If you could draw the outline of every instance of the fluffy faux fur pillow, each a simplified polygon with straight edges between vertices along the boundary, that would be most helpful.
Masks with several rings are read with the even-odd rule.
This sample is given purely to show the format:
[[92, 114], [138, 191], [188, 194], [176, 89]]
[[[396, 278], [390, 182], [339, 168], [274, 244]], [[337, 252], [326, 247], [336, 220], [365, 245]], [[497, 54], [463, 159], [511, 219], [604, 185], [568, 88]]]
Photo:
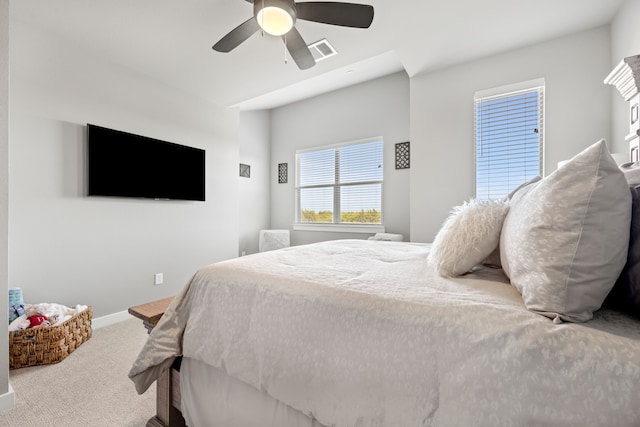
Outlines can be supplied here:
[[472, 199], [462, 205], [455, 208], [446, 220], [434, 240], [429, 256], [429, 261], [441, 276], [450, 277], [466, 273], [474, 266], [480, 263], [495, 250], [498, 245], [503, 222], [509, 207], [507, 201], [502, 199], [485, 201]]

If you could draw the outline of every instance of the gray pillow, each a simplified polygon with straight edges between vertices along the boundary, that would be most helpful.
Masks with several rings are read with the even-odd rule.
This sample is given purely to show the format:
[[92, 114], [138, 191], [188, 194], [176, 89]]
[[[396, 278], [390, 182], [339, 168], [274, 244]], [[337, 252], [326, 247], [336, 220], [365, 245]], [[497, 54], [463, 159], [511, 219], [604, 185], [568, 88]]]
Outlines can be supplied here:
[[502, 229], [500, 244], [502, 266], [510, 281], [522, 295], [525, 305], [529, 310], [551, 318], [556, 322], [565, 321], [581, 322], [591, 319], [594, 311], [598, 309], [613, 286], [626, 261], [631, 213], [631, 198], [626, 179], [608, 152], [605, 142], [601, 140], [589, 147], [545, 178], [528, 186], [514, 195]]
[[626, 265], [625, 265], [613, 288], [605, 300], [604, 305], [614, 308], [626, 311], [635, 316], [640, 318], [640, 185], [631, 185], [630, 188], [632, 200], [632, 211], [629, 246]]

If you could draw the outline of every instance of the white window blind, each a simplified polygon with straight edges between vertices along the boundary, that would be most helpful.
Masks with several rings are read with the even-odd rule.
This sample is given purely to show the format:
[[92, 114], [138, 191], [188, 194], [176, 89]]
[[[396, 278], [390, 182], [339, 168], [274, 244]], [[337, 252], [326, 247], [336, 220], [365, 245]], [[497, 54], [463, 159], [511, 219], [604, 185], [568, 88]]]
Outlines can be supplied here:
[[475, 97], [475, 145], [476, 167], [476, 199], [491, 199], [505, 197], [521, 184], [534, 177], [542, 174], [544, 85], [533, 88], [491, 96]]
[[308, 150], [296, 151], [296, 223], [355, 224], [382, 224], [383, 147], [382, 137], [366, 140]]

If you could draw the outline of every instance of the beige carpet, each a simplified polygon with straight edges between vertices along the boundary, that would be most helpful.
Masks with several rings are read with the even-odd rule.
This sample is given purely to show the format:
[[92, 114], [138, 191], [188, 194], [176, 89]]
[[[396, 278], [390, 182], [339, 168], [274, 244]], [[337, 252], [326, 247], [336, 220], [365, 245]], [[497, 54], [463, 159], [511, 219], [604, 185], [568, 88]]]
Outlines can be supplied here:
[[93, 337], [58, 364], [24, 368], [10, 371], [10, 380], [16, 399], [14, 408], [6, 413], [0, 413], [0, 427], [46, 427], [50, 426], [87, 427], [144, 427], [147, 421], [155, 412], [155, 390], [153, 386], [143, 395], [137, 395], [132, 383], [126, 375], [148, 335], [140, 320], [133, 319], [93, 331]]

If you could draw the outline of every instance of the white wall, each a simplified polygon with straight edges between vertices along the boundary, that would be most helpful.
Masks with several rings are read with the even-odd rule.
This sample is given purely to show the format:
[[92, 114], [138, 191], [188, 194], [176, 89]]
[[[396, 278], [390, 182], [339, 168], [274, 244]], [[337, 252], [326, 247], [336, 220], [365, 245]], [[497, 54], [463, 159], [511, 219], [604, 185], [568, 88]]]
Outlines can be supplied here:
[[239, 231], [239, 252], [249, 254], [258, 252], [259, 230], [270, 228], [270, 209], [269, 196], [271, 183], [270, 164], [270, 136], [271, 116], [270, 111], [246, 111], [240, 113], [240, 130], [239, 134], [240, 156], [240, 163], [251, 165], [250, 178], [240, 178], [239, 190], [240, 194]]
[[[409, 141], [409, 80], [405, 72], [401, 72], [272, 110], [271, 147], [271, 227], [277, 229], [291, 229], [295, 219], [295, 151], [299, 149], [357, 140], [371, 137], [384, 136], [384, 199], [383, 212], [386, 232], [404, 234], [405, 240], [409, 240], [409, 170], [395, 170], [395, 143]], [[365, 238], [371, 235], [303, 231], [292, 231], [290, 242], [294, 245], [326, 240], [348, 238]], [[288, 163], [289, 175], [287, 184], [277, 184], [277, 167], [278, 163]]]
[[[11, 35], [12, 80], [10, 90], [10, 115], [9, 287], [22, 287], [26, 302], [56, 302], [69, 305], [90, 304], [96, 317], [125, 310], [130, 306], [174, 294], [179, 291], [196, 269], [211, 262], [238, 255], [238, 113], [192, 97], [154, 81], [152, 77], [136, 74], [118, 64], [104, 62], [99, 52], [86, 51], [73, 41], [65, 40], [18, 22], [12, 22]], [[136, 199], [85, 197], [85, 126], [86, 122], [205, 149], [206, 153], [206, 202], [160, 201]], [[164, 285], [153, 286], [154, 273], [164, 273]]]
[[411, 80], [411, 130], [412, 152], [411, 185], [411, 236], [413, 241], [431, 242], [451, 208], [474, 196], [473, 96], [476, 91], [539, 78], [545, 78], [545, 146], [544, 161], [547, 174], [556, 169], [557, 162], [571, 157], [584, 148], [602, 138], [610, 139], [610, 111], [611, 99], [609, 86], [603, 84], [603, 80], [610, 70], [610, 47], [609, 26], [599, 28], [430, 73], [414, 76]]
[[[9, 85], [10, 53], [9, 44], [10, 40], [9, 27], [9, 0], [0, 0], [0, 307], [8, 307], [8, 194], [9, 188], [8, 179], [9, 113]], [[8, 330], [0, 327], [0, 412], [9, 409], [13, 406], [13, 393], [9, 388], [8, 337]], [[0, 319], [8, 323], [8, 313], [5, 309]]]
[[[640, 55], [640, 27], [638, 24], [638, 18], [640, 15], [640, 0], [627, 0], [622, 6], [611, 24], [611, 62], [610, 71], [625, 57], [636, 55]], [[617, 152], [627, 152], [628, 148], [625, 138], [629, 132], [629, 104], [622, 96], [614, 86], [609, 86], [612, 99], [612, 140]]]

